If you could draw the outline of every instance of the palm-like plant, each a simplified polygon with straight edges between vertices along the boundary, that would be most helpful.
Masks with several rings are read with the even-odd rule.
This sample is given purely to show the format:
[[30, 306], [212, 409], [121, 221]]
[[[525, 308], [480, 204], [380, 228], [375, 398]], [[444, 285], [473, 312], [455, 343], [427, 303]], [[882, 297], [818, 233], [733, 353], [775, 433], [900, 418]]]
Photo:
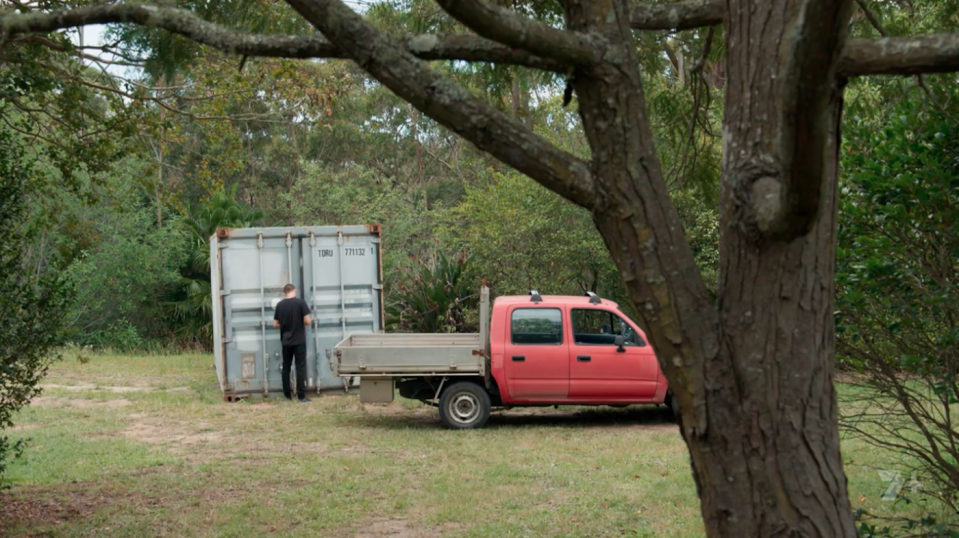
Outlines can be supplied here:
[[468, 259], [464, 254], [452, 260], [441, 255], [426, 262], [421, 262], [419, 267], [403, 271], [403, 275], [398, 279], [386, 310], [388, 316], [387, 325], [390, 329], [405, 332], [423, 332], [427, 333], [454, 332], [466, 332], [470, 330], [466, 318], [466, 311], [476, 306], [478, 295], [463, 279]]
[[212, 333], [212, 300], [210, 282], [209, 238], [215, 233], [217, 228], [236, 228], [260, 225], [264, 217], [263, 212], [252, 208], [238, 201], [236, 194], [237, 188], [235, 184], [229, 191], [220, 191], [215, 193], [204, 203], [192, 206], [184, 220], [190, 235], [190, 251], [187, 263], [181, 270], [181, 286], [176, 292], [172, 302], [179, 334], [189, 340], [198, 342], [209, 343]]

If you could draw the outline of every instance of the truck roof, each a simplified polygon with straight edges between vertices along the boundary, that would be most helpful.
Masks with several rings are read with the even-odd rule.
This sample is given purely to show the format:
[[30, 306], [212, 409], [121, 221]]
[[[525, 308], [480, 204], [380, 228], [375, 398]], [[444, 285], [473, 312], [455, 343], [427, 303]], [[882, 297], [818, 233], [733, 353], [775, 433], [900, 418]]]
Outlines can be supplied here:
[[[533, 302], [531, 295], [497, 296], [493, 302], [503, 304], [527, 304], [531, 306], [562, 305], [590, 305], [590, 296], [571, 296], [541, 295], [542, 301], [537, 303]], [[606, 299], [602, 299], [598, 306], [606, 306], [615, 308], [619, 308], [617, 303]]]

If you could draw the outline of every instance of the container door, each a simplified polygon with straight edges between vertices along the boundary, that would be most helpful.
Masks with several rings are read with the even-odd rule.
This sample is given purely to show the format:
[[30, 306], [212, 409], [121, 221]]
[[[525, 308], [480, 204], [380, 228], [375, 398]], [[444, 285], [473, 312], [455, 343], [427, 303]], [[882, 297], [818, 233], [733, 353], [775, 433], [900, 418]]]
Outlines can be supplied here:
[[300, 243], [283, 229], [245, 229], [235, 237], [221, 238], [220, 261], [220, 274], [222, 285], [223, 329], [227, 390], [235, 394], [278, 392], [282, 390], [281, 378], [282, 354], [279, 331], [272, 327], [275, 306], [283, 297], [282, 287], [291, 282], [303, 293]]
[[301, 239], [302, 247], [307, 254], [304, 259], [304, 297], [313, 312], [310, 371], [318, 372], [319, 388], [344, 388], [344, 380], [334, 375], [331, 360], [334, 346], [350, 334], [378, 332], [382, 329], [382, 301], [381, 258], [379, 236], [371, 234], [365, 226], [315, 229], [311, 235]]

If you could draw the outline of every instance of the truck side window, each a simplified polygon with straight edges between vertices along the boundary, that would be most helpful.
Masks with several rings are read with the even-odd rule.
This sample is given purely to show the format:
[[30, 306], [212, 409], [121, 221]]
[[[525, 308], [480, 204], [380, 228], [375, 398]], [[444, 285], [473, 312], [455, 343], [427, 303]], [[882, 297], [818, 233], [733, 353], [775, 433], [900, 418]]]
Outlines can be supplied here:
[[645, 346], [646, 344], [637, 332], [632, 329], [628, 323], [615, 313], [603, 310], [593, 309], [572, 309], [571, 317], [575, 343], [581, 345], [615, 345], [615, 335], [624, 335], [625, 344], [631, 346]]
[[513, 344], [524, 345], [558, 345], [563, 343], [562, 335], [563, 331], [561, 310], [553, 308], [516, 308], [511, 315], [511, 340]]

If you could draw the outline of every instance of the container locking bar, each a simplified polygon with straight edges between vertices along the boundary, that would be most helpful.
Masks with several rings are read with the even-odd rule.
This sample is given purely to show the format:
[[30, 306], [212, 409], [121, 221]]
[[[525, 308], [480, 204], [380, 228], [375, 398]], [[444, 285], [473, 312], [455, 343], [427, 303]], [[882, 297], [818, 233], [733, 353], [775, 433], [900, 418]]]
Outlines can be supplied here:
[[261, 338], [264, 367], [264, 377], [263, 382], [264, 392], [264, 396], [268, 396], [269, 392], [269, 356], [267, 351], [266, 334], [265, 295], [263, 263], [264, 251], [264, 241], [262, 233], [257, 233], [257, 243], [259, 258], [259, 274], [260, 294], [261, 316], [260, 324], [261, 326]]
[[311, 253], [310, 259], [312, 279], [312, 328], [314, 339], [315, 366], [316, 382], [315, 388], [318, 395], [321, 393], [321, 361], [319, 335], [319, 320], [316, 312], [317, 308], [316, 285], [318, 277], [317, 272], [317, 258], [318, 254], [316, 250], [317, 241], [314, 232], [309, 232], [309, 241]]

